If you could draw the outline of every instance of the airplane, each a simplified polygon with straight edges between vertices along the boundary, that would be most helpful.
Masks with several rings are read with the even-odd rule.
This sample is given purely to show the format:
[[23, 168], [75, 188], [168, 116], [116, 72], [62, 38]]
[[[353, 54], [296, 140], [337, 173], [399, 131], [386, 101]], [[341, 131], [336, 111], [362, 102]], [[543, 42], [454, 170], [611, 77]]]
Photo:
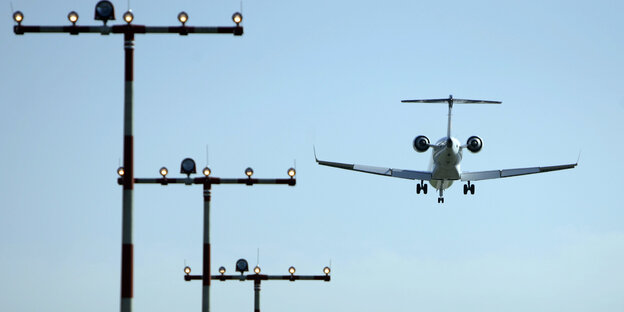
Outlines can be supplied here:
[[483, 140], [477, 136], [468, 137], [466, 144], [462, 145], [458, 139], [451, 136], [451, 113], [454, 104], [501, 104], [501, 101], [494, 101], [459, 99], [454, 99], [452, 95], [447, 98], [437, 99], [402, 100], [401, 103], [448, 103], [448, 118], [447, 135], [432, 145], [426, 136], [422, 135], [417, 136], [413, 142], [413, 147], [416, 151], [422, 153], [432, 148], [432, 164], [428, 171], [418, 171], [353, 164], [342, 163], [319, 160], [316, 156], [316, 151], [314, 151], [316, 162], [320, 165], [328, 166], [374, 174], [413, 180], [421, 180], [416, 186], [417, 194], [423, 193], [427, 195], [428, 187], [425, 181], [429, 182], [439, 192], [438, 203], [444, 203], [443, 191], [452, 185], [454, 181], [465, 181], [463, 188], [463, 194], [475, 194], [475, 185], [471, 182], [476, 181], [502, 178], [575, 168], [579, 163], [559, 165], [552, 166], [480, 171], [467, 172], [460, 170], [460, 163], [462, 159], [463, 150], [467, 149], [473, 153], [477, 153], [483, 148]]

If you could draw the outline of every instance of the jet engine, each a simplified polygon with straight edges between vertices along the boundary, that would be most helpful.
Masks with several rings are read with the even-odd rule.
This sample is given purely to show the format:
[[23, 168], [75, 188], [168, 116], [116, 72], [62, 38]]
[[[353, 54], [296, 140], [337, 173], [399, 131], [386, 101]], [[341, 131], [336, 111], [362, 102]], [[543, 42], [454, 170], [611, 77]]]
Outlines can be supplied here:
[[430, 141], [426, 136], [420, 135], [415, 138], [413, 142], [413, 148], [418, 152], [423, 152], [427, 151], [429, 147]]
[[477, 136], [471, 136], [467, 141], [467, 147], [472, 153], [476, 153], [480, 151], [482, 149], [483, 145], [482, 139]]

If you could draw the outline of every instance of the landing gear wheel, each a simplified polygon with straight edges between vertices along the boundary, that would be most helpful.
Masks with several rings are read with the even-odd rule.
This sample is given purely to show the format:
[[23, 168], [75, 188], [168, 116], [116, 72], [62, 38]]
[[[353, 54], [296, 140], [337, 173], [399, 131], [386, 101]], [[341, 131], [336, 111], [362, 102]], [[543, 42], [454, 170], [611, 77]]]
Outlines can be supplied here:
[[468, 191], [468, 186], [469, 185], [465, 184], [463, 186], [463, 191], [464, 195], [467, 195]]
[[421, 184], [417, 184], [416, 189], [417, 194], [420, 194], [421, 190]]
[[444, 198], [440, 197], [438, 199], [438, 203], [444, 203]]
[[427, 184], [424, 184], [422, 188], [424, 194], [427, 194], [428, 186]]
[[474, 195], [475, 191], [475, 186], [476, 185], [472, 184], [469, 189], [470, 189], [471, 196], [472, 195]]

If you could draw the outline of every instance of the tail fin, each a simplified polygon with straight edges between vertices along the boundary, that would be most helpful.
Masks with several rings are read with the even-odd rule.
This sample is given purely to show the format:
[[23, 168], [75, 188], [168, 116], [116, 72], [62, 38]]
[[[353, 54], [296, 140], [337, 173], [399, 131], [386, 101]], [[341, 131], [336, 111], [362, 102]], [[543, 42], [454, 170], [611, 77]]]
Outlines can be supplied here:
[[406, 100], [402, 100], [401, 103], [448, 103], [449, 110], [448, 115], [447, 138], [451, 138], [451, 113], [453, 104], [500, 104], [503, 102], [497, 101], [480, 100], [460, 99], [454, 99], [452, 95], [449, 95], [449, 97], [444, 99], [428, 99]]

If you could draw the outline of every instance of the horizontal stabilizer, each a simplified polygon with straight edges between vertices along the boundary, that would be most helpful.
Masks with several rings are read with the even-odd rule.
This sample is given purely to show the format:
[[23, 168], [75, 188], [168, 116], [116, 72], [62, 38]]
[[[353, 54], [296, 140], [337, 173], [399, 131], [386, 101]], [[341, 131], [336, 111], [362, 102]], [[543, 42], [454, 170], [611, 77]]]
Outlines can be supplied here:
[[445, 99], [427, 99], [407, 100], [403, 100], [400, 102], [405, 103], [449, 103], [450, 100], [454, 104], [500, 104], [503, 102], [497, 101], [481, 100], [459, 99], [447, 98]]

